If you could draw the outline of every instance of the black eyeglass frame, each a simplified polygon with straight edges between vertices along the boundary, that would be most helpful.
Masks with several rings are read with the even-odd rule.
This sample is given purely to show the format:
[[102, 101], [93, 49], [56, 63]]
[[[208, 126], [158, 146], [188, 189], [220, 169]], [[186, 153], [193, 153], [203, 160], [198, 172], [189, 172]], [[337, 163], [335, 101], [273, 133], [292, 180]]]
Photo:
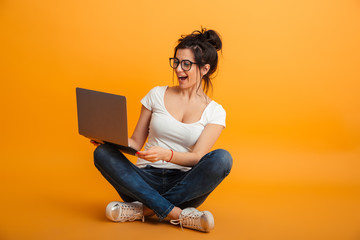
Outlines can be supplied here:
[[[181, 61], [177, 58], [169, 58], [169, 63], [171, 68], [176, 69], [179, 65], [180, 63], [180, 67], [181, 65], [182, 70], [186, 71], [190, 71], [191, 69], [193, 64], [198, 64], [189, 60], [183, 60]], [[190, 66], [188, 70], [185, 70], [183, 66], [183, 62], [187, 62], [190, 63]], [[177, 66], [172, 66], [171, 62], [173, 61], [173, 63], [175, 59], [176, 60], [178, 61], [176, 65]]]

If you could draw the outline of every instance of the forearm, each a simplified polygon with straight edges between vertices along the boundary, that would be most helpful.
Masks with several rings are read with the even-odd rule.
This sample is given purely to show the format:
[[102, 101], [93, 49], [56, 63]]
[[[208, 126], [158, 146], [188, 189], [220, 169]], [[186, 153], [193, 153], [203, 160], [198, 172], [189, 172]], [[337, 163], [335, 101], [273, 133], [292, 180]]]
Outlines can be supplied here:
[[132, 146], [132, 148], [137, 150], [141, 150], [142, 146], [143, 148], [144, 142], [141, 142], [136, 139], [135, 139], [132, 137], [128, 139], [128, 141], [131, 148]]
[[151, 162], [155, 162], [161, 160], [173, 163], [179, 165], [184, 166], [191, 167], [197, 164], [204, 155], [210, 151], [216, 140], [220, 134], [224, 126], [213, 124], [208, 124], [201, 135], [194, 147], [193, 147], [191, 152], [177, 152], [173, 150], [163, 148], [158, 146], [154, 146], [144, 151], [138, 151], [137, 156], [143, 159]]
[[151, 111], [150, 111], [143, 106], [142, 107], [139, 119], [131, 138], [129, 138], [129, 143], [131, 147], [137, 150], [141, 150], [148, 136], [148, 132], [151, 116]]
[[172, 154], [169, 149], [168, 159], [167, 157], [166, 161], [179, 165], [189, 167], [191, 167], [197, 164], [203, 156], [205, 154], [202, 154], [194, 152], [175, 152], [174, 150]]
[[204, 155], [208, 153], [214, 145], [219, 136], [223, 129], [223, 126], [214, 124], [208, 124], [203, 131], [197, 142], [193, 148], [191, 152], [174, 152], [171, 161], [172, 162], [179, 165], [186, 166], [191, 166], [189, 167], [196, 165]]
[[161, 147], [157, 146], [154, 146], [144, 151], [138, 151], [137, 156], [143, 159], [151, 162], [155, 162], [161, 160], [168, 162], [169, 162], [183, 166], [190, 167], [196, 165], [205, 153], [202, 154], [200, 151], [192, 152], [177, 152], [169, 149], [165, 149]]

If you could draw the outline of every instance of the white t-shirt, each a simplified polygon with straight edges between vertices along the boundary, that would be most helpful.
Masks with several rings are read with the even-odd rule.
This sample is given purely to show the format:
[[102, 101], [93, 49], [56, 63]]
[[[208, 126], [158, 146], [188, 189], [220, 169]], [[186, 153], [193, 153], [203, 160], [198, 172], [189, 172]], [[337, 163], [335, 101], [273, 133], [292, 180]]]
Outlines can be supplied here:
[[[152, 89], [141, 101], [144, 107], [151, 111], [152, 113], [149, 130], [148, 140], [144, 148], [146, 150], [153, 146], [159, 146], [166, 149], [171, 149], [177, 152], [190, 152], [200, 136], [205, 126], [209, 123], [225, 126], [226, 113], [222, 106], [214, 101], [212, 101], [208, 104], [203, 112], [200, 120], [193, 123], [183, 123], [175, 119], [165, 108], [164, 99], [165, 92], [168, 86], [159, 86]], [[186, 167], [164, 161], [161, 160], [153, 163], [140, 158], [138, 158], [136, 165], [141, 168], [150, 165], [157, 168], [178, 169], [185, 171], [192, 169], [190, 167]]]

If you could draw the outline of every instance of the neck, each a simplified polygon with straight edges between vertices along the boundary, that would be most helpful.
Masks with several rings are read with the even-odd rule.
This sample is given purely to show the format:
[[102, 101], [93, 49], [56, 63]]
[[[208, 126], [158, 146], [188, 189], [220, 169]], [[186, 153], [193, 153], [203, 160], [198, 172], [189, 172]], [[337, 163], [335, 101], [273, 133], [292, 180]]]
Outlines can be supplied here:
[[177, 87], [177, 90], [181, 96], [182, 96], [190, 101], [196, 99], [200, 97], [203, 98], [205, 97], [206, 99], [206, 95], [203, 89], [202, 85], [200, 85], [200, 87], [193, 85], [195, 86], [193, 86], [189, 88], [183, 88]]

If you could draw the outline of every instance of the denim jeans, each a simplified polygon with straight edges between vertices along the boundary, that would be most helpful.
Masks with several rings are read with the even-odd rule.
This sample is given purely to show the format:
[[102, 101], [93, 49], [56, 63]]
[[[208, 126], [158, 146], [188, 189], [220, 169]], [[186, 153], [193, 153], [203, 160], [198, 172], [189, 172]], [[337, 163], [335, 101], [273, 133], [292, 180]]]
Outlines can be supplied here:
[[166, 217], [175, 206], [182, 209], [188, 207], [197, 207], [203, 203], [208, 196], [230, 172], [232, 165], [232, 157], [226, 150], [218, 149], [208, 153], [190, 170], [186, 172], [180, 170], [155, 168], [148, 165], [144, 168], [139, 168], [132, 163], [119, 151], [115, 148], [107, 144], [104, 144], [97, 147], [94, 153], [94, 162], [96, 167], [117, 191], [123, 200], [127, 202], [139, 201], [149, 208], [153, 210], [160, 220]]

